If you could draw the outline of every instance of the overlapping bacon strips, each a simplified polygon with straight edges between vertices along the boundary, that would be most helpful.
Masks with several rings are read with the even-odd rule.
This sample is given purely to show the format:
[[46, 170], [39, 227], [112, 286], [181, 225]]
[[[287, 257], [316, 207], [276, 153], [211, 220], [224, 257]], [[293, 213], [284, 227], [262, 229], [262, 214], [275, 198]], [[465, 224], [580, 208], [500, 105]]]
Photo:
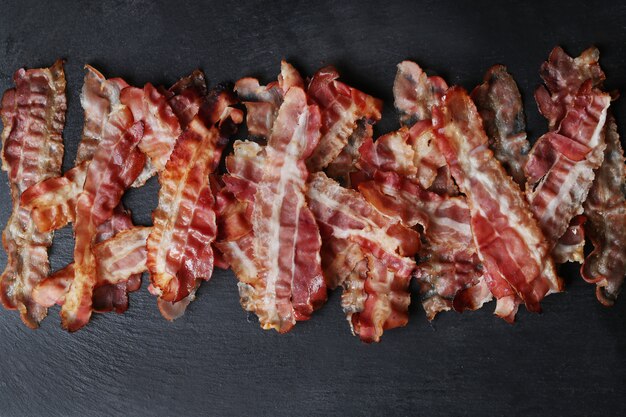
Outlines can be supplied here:
[[13, 204], [13, 210], [3, 234], [3, 245], [8, 256], [6, 268], [0, 277], [0, 297], [5, 308], [18, 309], [24, 324], [35, 329], [47, 313], [47, 309], [37, 304], [32, 297], [32, 291], [35, 285], [47, 276], [49, 270], [48, 249], [52, 242], [52, 233], [38, 232], [28, 210], [21, 206], [20, 198], [24, 190], [40, 181], [60, 174], [63, 153], [62, 132], [65, 123], [66, 101], [65, 90], [66, 84], [62, 61], [57, 61], [51, 68], [19, 70], [14, 74], [15, 88], [6, 91], [3, 96], [0, 113], [4, 127], [2, 134], [2, 167], [8, 174]]
[[[479, 256], [485, 267], [490, 288], [506, 282], [514, 292], [506, 300], [511, 301], [515, 294], [522, 299], [530, 311], [540, 311], [540, 301], [548, 293], [560, 291], [562, 285], [556, 275], [553, 262], [549, 254], [550, 248], [523, 198], [519, 188], [507, 174], [488, 148], [488, 139], [483, 129], [481, 118], [467, 93], [461, 87], [452, 87], [445, 95], [442, 104], [434, 113], [434, 122], [439, 138], [437, 143], [449, 164], [452, 174], [461, 190], [467, 197], [470, 209], [472, 230]], [[515, 309], [511, 302], [510, 308]]]
[[76, 203], [76, 218], [74, 224], [75, 241], [74, 258], [74, 279], [67, 294], [61, 312], [62, 326], [70, 331], [76, 331], [88, 323], [92, 312], [94, 289], [97, 283], [96, 263], [94, 248], [99, 226], [112, 217], [115, 208], [119, 203], [124, 192], [139, 175], [145, 163], [145, 155], [141, 153], [137, 146], [143, 135], [143, 124], [139, 122], [133, 124], [132, 112], [123, 105], [108, 116], [104, 135], [98, 142], [94, 156], [89, 165], [83, 189]]
[[213, 269], [212, 243], [216, 235], [216, 223], [214, 207], [214, 199], [208, 177], [218, 166], [223, 148], [243, 117], [243, 112], [232, 107], [235, 101], [231, 94], [225, 91], [214, 92], [200, 108], [197, 115], [192, 119], [177, 142], [164, 170], [159, 176], [161, 186], [158, 205], [153, 214], [154, 225], [147, 241], [147, 265], [151, 275], [152, 292], [159, 296], [159, 307], [166, 318], [173, 319], [171, 305], [179, 302], [187, 297], [191, 300], [200, 281], [210, 279]]
[[420, 248], [419, 233], [403, 225], [399, 221], [380, 212], [356, 191], [344, 188], [321, 172], [312, 175], [308, 183], [307, 198], [309, 205], [318, 223], [323, 240], [322, 254], [325, 274], [330, 286], [343, 285], [342, 305], [354, 332], [365, 342], [379, 341], [384, 330], [406, 325], [408, 318], [408, 306], [410, 302], [409, 282], [416, 263], [412, 258]]

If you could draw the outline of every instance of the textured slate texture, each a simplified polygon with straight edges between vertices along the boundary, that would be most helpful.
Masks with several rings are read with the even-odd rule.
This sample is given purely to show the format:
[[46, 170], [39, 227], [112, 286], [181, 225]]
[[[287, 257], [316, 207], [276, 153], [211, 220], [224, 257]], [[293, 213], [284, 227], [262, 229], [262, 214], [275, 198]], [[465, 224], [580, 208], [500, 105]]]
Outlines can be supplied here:
[[[298, 324], [292, 333], [284, 335], [264, 331], [239, 306], [233, 274], [218, 270], [210, 283], [204, 285], [184, 318], [172, 324], [161, 319], [152, 297], [144, 290], [132, 295], [130, 311], [124, 315], [97, 315], [88, 327], [72, 336], [60, 329], [57, 308], [36, 332], [25, 328], [15, 312], [0, 311], [0, 416], [165, 416], [422, 415], [435, 416], [458, 415], [626, 415], [626, 301], [622, 298], [613, 309], [604, 309], [595, 300], [592, 287], [582, 283], [574, 267], [569, 269], [567, 293], [547, 297], [542, 315], [530, 315], [522, 308], [514, 327], [492, 316], [493, 304], [472, 314], [443, 314], [429, 325], [415, 299], [408, 327], [386, 333], [382, 343], [367, 347], [351, 336], [339, 306], [339, 292], [332, 294], [327, 305], [310, 322]], [[385, 100], [385, 115], [377, 133], [397, 128], [391, 89], [397, 62], [409, 58], [470, 89], [492, 63], [506, 63], [524, 94], [531, 138], [537, 138], [546, 128], [530, 95], [539, 81], [538, 68], [556, 43], [576, 54], [593, 42], [600, 47], [609, 87], [626, 90], [626, 5], [615, 2], [566, 1], [560, 2], [393, 2], [387, 6], [371, 0], [359, 4], [340, 1], [274, 2], [156, 2], [138, 1], [63, 2], [25, 1], [3, 2], [0, 6], [0, 91], [12, 87], [11, 76], [16, 68], [48, 66], [59, 56], [67, 59], [69, 110], [65, 135], [64, 169], [70, 168], [80, 136], [82, 117], [79, 98], [84, 63], [92, 64], [109, 76], [121, 76], [134, 85], [150, 81], [168, 85], [198, 66], [204, 69], [212, 84], [253, 74], [268, 82], [277, 75], [280, 58], [287, 58], [308, 75], [323, 64], [336, 64], [346, 81]], [[130, 191], [125, 199], [137, 223], [148, 225], [159, 185], [152, 179], [144, 189]], [[54, 269], [62, 266], [72, 257], [71, 230], [58, 232], [51, 254]], [[0, 175], [0, 224], [6, 224], [10, 205], [5, 172]], [[624, 104], [614, 104], [622, 133], [626, 133]], [[0, 268], [4, 268], [7, 256], [0, 250]]]

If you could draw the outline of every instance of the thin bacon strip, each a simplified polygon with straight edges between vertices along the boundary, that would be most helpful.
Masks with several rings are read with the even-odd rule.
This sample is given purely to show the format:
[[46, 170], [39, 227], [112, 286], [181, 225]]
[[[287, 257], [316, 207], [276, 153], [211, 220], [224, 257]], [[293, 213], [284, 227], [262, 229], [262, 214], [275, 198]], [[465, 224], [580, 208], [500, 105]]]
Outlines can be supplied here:
[[[114, 237], [105, 240], [95, 245], [93, 249], [96, 262], [97, 283], [95, 292], [100, 287], [109, 286], [113, 287], [122, 284], [127, 284], [133, 275], [140, 274], [146, 270], [146, 252], [145, 245], [147, 237], [151, 229], [147, 227], [134, 227], [116, 233]], [[45, 307], [49, 307], [55, 304], [63, 305], [65, 297], [74, 279], [74, 262], [64, 268], [54, 273], [39, 283], [33, 291], [33, 296], [36, 302]], [[117, 301], [111, 304], [118, 313], [125, 311], [127, 306]], [[98, 305], [107, 305], [106, 301], [97, 301], [97, 295], [94, 291], [94, 307]], [[137, 290], [137, 285], [131, 285], [128, 291]], [[126, 288], [124, 288], [123, 297], [126, 298]], [[114, 290], [110, 292], [115, 296], [118, 292]]]
[[475, 106], [466, 92], [461, 87], [453, 87], [445, 94], [442, 105], [434, 113], [434, 122], [439, 138], [437, 143], [449, 164], [452, 174], [461, 190], [467, 197], [470, 209], [472, 230], [479, 256], [485, 267], [490, 278], [505, 280], [522, 299], [530, 311], [540, 311], [540, 301], [547, 293], [560, 291], [561, 284], [555, 273], [553, 262], [549, 255], [549, 247], [520, 192], [519, 188], [507, 174], [488, 148], [488, 139], [483, 129], [481, 120]]
[[235, 102], [228, 92], [215, 92], [189, 124], [178, 141], [164, 170], [159, 177], [161, 185], [158, 205], [153, 214], [154, 225], [147, 242], [147, 265], [151, 275], [152, 290], [160, 299], [160, 308], [167, 309], [163, 303], [175, 304], [188, 297], [192, 299], [200, 280], [209, 280], [213, 269], [213, 256], [211, 244], [216, 234], [214, 200], [209, 181], [209, 174], [216, 169], [229, 136], [234, 133], [237, 124], [242, 121], [242, 112], [229, 106]]
[[107, 118], [105, 136], [100, 140], [95, 154], [89, 165], [84, 187], [76, 205], [74, 265], [74, 279], [61, 311], [62, 326], [70, 331], [75, 331], [83, 327], [89, 321], [92, 311], [94, 288], [97, 282], [95, 257], [93, 250], [98, 227], [112, 216], [114, 208], [118, 205], [124, 192], [139, 175], [145, 163], [145, 156], [137, 147], [144, 131], [141, 122], [133, 124], [132, 114], [128, 108], [121, 107]]
[[343, 285], [342, 305], [355, 334], [367, 342], [379, 341], [384, 330], [406, 325], [408, 318], [408, 306], [410, 302], [409, 282], [416, 263], [411, 259], [419, 250], [419, 234], [403, 225], [398, 221], [379, 212], [356, 191], [343, 188], [320, 172], [310, 176], [307, 193], [308, 203], [318, 223], [323, 239], [322, 255], [325, 267], [325, 274], [329, 285]]
[[484, 82], [472, 91], [471, 96], [481, 116], [485, 130], [489, 139], [489, 146], [494, 155], [517, 184], [523, 189], [526, 181], [523, 169], [527, 161], [530, 145], [527, 139], [525, 128], [525, 120], [522, 100], [516, 82], [503, 65], [495, 65], [488, 70], [484, 77]]
[[65, 123], [66, 101], [65, 90], [66, 84], [62, 61], [58, 60], [51, 68], [25, 70], [20, 68], [14, 75], [15, 88], [6, 91], [3, 96], [0, 113], [4, 127], [2, 134], [2, 168], [8, 172], [13, 204], [13, 210], [3, 233], [3, 245], [8, 256], [6, 268], [0, 277], [0, 297], [5, 308], [19, 310], [23, 323], [32, 328], [36, 328], [47, 313], [47, 309], [37, 304], [32, 298], [32, 291], [35, 285], [47, 276], [49, 270], [48, 249], [52, 242], [52, 234], [38, 232], [28, 210], [21, 206], [20, 198], [24, 190], [40, 181], [60, 174], [63, 153], [62, 132]]
[[605, 128], [605, 138], [607, 145], [604, 154], [604, 162], [596, 172], [596, 177], [584, 204], [585, 214], [588, 220], [586, 229], [595, 249], [587, 256], [581, 269], [581, 276], [589, 282], [596, 283], [596, 296], [601, 303], [607, 306], [612, 306], [620, 292], [626, 273], [626, 171], [624, 155], [614, 117], [609, 114]]
[[[339, 157], [343, 149], [352, 142], [360, 142], [364, 136], [357, 129], [359, 120], [370, 124], [380, 120], [383, 102], [339, 81], [339, 73], [332, 67], [327, 67], [318, 71], [313, 77], [309, 83], [307, 90], [308, 96], [319, 105], [322, 117], [321, 137], [317, 147], [307, 161], [307, 166], [311, 172], [321, 171]], [[346, 175], [350, 165], [341, 169], [340, 175]], [[356, 148], [359, 146], [352, 143], [351, 148]], [[352, 137], [356, 130], [358, 136]]]

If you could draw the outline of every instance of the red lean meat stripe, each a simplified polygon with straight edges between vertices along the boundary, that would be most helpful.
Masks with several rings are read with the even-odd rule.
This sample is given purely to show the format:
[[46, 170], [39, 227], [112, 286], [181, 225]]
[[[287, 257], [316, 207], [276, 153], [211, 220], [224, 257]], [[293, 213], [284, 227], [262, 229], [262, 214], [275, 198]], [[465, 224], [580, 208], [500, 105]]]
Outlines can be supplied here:
[[452, 87], [445, 95], [441, 106], [436, 109], [433, 121], [440, 139], [437, 143], [449, 164], [452, 174], [461, 190], [467, 197], [470, 209], [472, 230], [479, 256], [487, 271], [488, 277], [505, 280], [522, 299], [530, 311], [540, 311], [540, 301], [548, 293], [560, 291], [561, 284], [555, 273], [553, 262], [549, 255], [550, 248], [523, 198], [519, 188], [505, 172], [488, 147], [488, 139], [482, 127], [482, 121], [468, 94], [461, 87]]
[[384, 330], [404, 326], [408, 320], [408, 306], [410, 302], [409, 282], [416, 263], [411, 258], [418, 252], [420, 244], [418, 233], [402, 225], [398, 221], [378, 211], [358, 192], [344, 188], [321, 172], [310, 176], [307, 193], [307, 200], [319, 226], [323, 241], [322, 253], [326, 279], [329, 285], [342, 285], [344, 290], [342, 297], [342, 306], [354, 331], [363, 341], [370, 342], [379, 341]]
[[97, 282], [95, 257], [93, 250], [98, 227], [113, 215], [114, 209], [120, 202], [123, 193], [139, 175], [145, 163], [145, 156], [137, 147], [144, 131], [141, 122], [133, 124], [132, 114], [128, 108], [121, 107], [107, 118], [105, 134], [99, 142], [92, 160], [89, 165], [84, 187], [76, 205], [76, 219], [74, 223], [75, 240], [74, 261], [74, 278], [61, 311], [62, 323], [63, 327], [70, 331], [76, 331], [89, 322], [92, 310], [94, 288]]
[[[358, 148], [358, 143], [364, 136], [357, 129], [359, 120], [370, 124], [380, 120], [382, 108], [381, 101], [339, 81], [339, 74], [333, 67], [327, 67], [318, 71], [309, 82], [307, 92], [310, 98], [319, 105], [322, 120], [321, 135], [319, 143], [307, 161], [307, 166], [311, 172], [321, 171], [337, 158], [344, 159], [340, 154], [348, 144], [351, 148]], [[340, 174], [345, 175], [350, 167], [340, 168]], [[357, 130], [356, 136], [350, 138]], [[335, 166], [335, 171], [340, 167]]]
[[62, 132], [65, 123], [66, 101], [65, 90], [66, 84], [62, 61], [57, 61], [51, 68], [18, 70], [14, 75], [15, 88], [6, 91], [3, 96], [0, 113], [4, 127], [2, 134], [2, 167], [8, 174], [13, 204], [13, 210], [3, 233], [3, 245], [8, 256], [6, 268], [0, 277], [0, 295], [3, 305], [9, 309], [18, 309], [24, 324], [35, 329], [47, 313], [47, 309], [37, 304], [32, 298], [32, 289], [49, 273], [48, 249], [52, 242], [52, 234], [38, 232], [28, 210], [21, 206], [20, 198], [24, 190], [40, 181], [60, 174], [63, 153]]
[[527, 161], [530, 145], [527, 139], [525, 128], [525, 120], [522, 99], [516, 83], [511, 75], [503, 65], [495, 65], [488, 70], [484, 77], [484, 82], [472, 91], [471, 96], [482, 118], [485, 130], [489, 139], [489, 146], [494, 155], [517, 184], [523, 189], [526, 181], [523, 169]]
[[613, 305], [619, 294], [626, 274], [626, 170], [624, 156], [614, 117], [609, 114], [605, 127], [605, 138], [607, 146], [605, 150], [603, 163], [596, 173], [596, 177], [584, 204], [585, 214], [588, 219], [586, 226], [587, 233], [593, 243], [594, 249], [586, 258], [581, 269], [581, 274], [584, 279], [597, 285], [596, 292], [597, 299], [604, 305], [609, 306]]
[[172, 318], [172, 305], [188, 297], [190, 302], [200, 281], [210, 279], [213, 269], [213, 255], [211, 246], [216, 234], [216, 225], [213, 195], [210, 188], [209, 175], [217, 168], [223, 148], [243, 116], [242, 112], [230, 107], [235, 102], [228, 92], [215, 92], [201, 108], [180, 137], [164, 170], [159, 176], [161, 186], [158, 205], [153, 214], [154, 225], [147, 242], [147, 265], [151, 275], [152, 292], [159, 296], [159, 307], [167, 318]]

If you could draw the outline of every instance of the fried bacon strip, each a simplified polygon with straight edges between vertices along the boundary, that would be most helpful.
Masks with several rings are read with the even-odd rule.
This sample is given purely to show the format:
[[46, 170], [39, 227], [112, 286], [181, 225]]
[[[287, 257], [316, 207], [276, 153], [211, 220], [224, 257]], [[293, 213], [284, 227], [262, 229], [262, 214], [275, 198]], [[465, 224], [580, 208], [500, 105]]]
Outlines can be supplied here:
[[404, 326], [408, 320], [408, 306], [410, 302], [409, 282], [416, 263], [411, 258], [420, 250], [419, 234], [396, 220], [378, 211], [358, 192], [344, 188], [321, 172], [312, 175], [308, 183], [307, 200], [319, 226], [323, 239], [322, 252], [325, 275], [330, 286], [343, 285], [342, 305], [355, 334], [367, 342], [379, 341], [384, 330]]
[[484, 82], [472, 91], [471, 96], [481, 116], [485, 130], [489, 139], [489, 146], [496, 158], [519, 186], [523, 189], [526, 181], [523, 169], [526, 163], [530, 146], [526, 136], [523, 103], [516, 82], [503, 65], [495, 65], [488, 70], [484, 77]]
[[367, 132], [359, 128], [359, 124], [372, 124], [381, 119], [382, 101], [381, 101], [339, 81], [339, 74], [334, 67], [327, 67], [318, 71], [310, 81], [307, 90], [308, 96], [319, 105], [322, 117], [321, 137], [317, 147], [307, 161], [307, 166], [311, 172], [321, 171], [334, 161], [334, 165], [331, 171], [340, 177], [345, 177], [352, 169], [352, 164], [355, 160], [355, 152], [367, 136]]
[[153, 214], [154, 225], [147, 241], [147, 265], [151, 275], [151, 291], [159, 296], [159, 307], [166, 317], [174, 317], [165, 303], [175, 304], [188, 297], [190, 302], [200, 281], [210, 279], [213, 269], [213, 256], [211, 244], [216, 236], [216, 225], [213, 195], [210, 188], [209, 175], [217, 168], [223, 148], [243, 117], [242, 111], [229, 107], [236, 102], [228, 92], [215, 92], [200, 109], [178, 140], [164, 169], [159, 176], [160, 188], [158, 205]]
[[626, 171], [624, 155], [614, 117], [609, 115], [606, 122], [605, 131], [606, 148], [604, 152], [604, 162], [596, 172], [596, 176], [584, 205], [585, 215], [588, 219], [586, 226], [587, 233], [593, 243], [594, 249], [586, 258], [581, 269], [581, 276], [590, 283], [596, 283], [596, 296], [601, 303], [607, 306], [612, 306], [620, 292], [626, 273]]
[[490, 279], [505, 280], [531, 311], [540, 311], [540, 301], [547, 294], [560, 291], [562, 285], [556, 275], [553, 262], [549, 255], [549, 247], [520, 192], [519, 188], [507, 174], [488, 148], [488, 139], [483, 129], [481, 120], [475, 106], [466, 92], [461, 87], [452, 87], [445, 95], [441, 106], [436, 109], [433, 121], [440, 139], [437, 143], [449, 164], [453, 176], [462, 192], [466, 195], [470, 209], [472, 231], [479, 255]]
[[65, 123], [66, 101], [65, 91], [66, 83], [62, 61], [58, 60], [51, 68], [25, 70], [20, 68], [14, 75], [15, 88], [6, 91], [3, 95], [0, 113], [4, 127], [2, 134], [2, 167], [8, 174], [13, 204], [13, 210], [3, 233], [3, 245], [8, 256], [6, 268], [0, 277], [0, 297], [5, 308], [19, 310], [23, 323], [35, 329], [47, 314], [47, 309], [34, 301], [31, 294], [35, 285], [47, 276], [49, 270], [48, 249], [52, 242], [52, 233], [38, 232], [28, 210], [21, 205], [20, 198], [24, 190], [40, 181], [60, 174], [63, 153], [62, 132]]
[[76, 203], [76, 219], [74, 223], [75, 240], [74, 259], [74, 279], [66, 296], [61, 312], [62, 324], [66, 330], [75, 331], [87, 324], [92, 312], [94, 288], [97, 282], [95, 257], [93, 250], [97, 233], [97, 228], [113, 215], [113, 211], [120, 201], [123, 193], [139, 175], [145, 163], [145, 155], [141, 153], [137, 146], [143, 135], [143, 126], [141, 122], [133, 123], [132, 113], [127, 107], [122, 106], [109, 116], [106, 123], [105, 136], [100, 140], [88, 169], [83, 190]]

